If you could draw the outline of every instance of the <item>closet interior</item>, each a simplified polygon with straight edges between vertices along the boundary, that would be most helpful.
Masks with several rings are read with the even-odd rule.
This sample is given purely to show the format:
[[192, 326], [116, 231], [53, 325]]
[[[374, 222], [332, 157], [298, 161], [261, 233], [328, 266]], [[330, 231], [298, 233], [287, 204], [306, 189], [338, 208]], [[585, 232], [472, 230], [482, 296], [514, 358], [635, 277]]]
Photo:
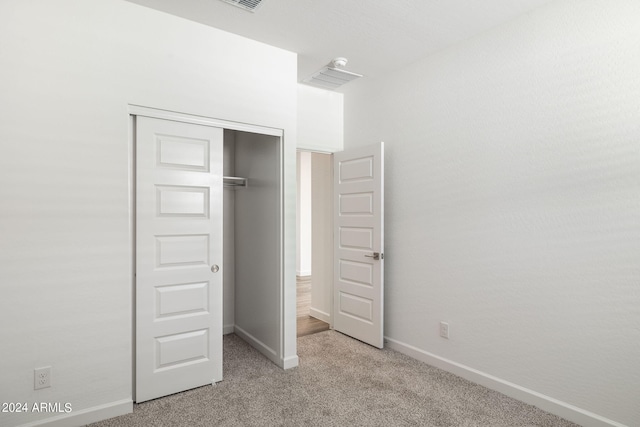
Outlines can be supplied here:
[[225, 334], [235, 333], [255, 347], [273, 361], [278, 360], [281, 335], [282, 229], [281, 209], [282, 205], [282, 186], [280, 137], [225, 129], [224, 134], [223, 251], [224, 255], [223, 282], [223, 330]]

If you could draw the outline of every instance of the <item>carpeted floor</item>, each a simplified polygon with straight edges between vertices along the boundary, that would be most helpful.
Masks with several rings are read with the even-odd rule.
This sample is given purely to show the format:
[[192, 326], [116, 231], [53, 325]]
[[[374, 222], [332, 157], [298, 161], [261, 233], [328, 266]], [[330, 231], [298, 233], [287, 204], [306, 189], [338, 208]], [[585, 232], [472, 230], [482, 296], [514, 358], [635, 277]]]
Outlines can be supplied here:
[[548, 413], [388, 349], [378, 350], [333, 331], [328, 331], [299, 338], [298, 343], [299, 367], [284, 372], [236, 336], [224, 336], [224, 382], [136, 405], [133, 413], [94, 424], [95, 427], [148, 426], [437, 426], [576, 426], [571, 423]]

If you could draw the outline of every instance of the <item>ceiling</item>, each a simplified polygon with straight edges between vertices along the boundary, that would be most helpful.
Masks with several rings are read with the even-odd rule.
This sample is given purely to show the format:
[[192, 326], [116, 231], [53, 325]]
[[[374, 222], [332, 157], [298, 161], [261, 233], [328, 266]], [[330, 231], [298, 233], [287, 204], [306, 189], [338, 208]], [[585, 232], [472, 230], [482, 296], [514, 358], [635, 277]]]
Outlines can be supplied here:
[[218, 0], [127, 0], [132, 2], [230, 32], [274, 46], [298, 53], [298, 80], [303, 80], [338, 56], [348, 57], [347, 70], [373, 77], [394, 71], [455, 43], [467, 39], [549, 2], [550, 0], [304, 0], [265, 0], [253, 13]]

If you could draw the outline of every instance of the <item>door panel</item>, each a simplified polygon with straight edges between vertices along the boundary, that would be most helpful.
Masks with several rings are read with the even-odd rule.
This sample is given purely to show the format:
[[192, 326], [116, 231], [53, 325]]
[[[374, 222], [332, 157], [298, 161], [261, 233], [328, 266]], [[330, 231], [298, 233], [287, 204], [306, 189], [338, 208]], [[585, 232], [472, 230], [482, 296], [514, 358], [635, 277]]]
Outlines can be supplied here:
[[209, 215], [209, 187], [179, 186], [163, 186], [157, 185], [156, 189], [158, 193], [157, 198], [159, 204], [158, 211], [158, 216], [190, 216], [207, 218]]
[[384, 182], [383, 142], [377, 145], [334, 153], [334, 291], [334, 328], [339, 331], [379, 348], [383, 348], [383, 288], [384, 260], [381, 254], [377, 259], [374, 253], [383, 254], [384, 249], [384, 210], [383, 188]]
[[135, 401], [140, 402], [222, 380], [222, 272], [212, 273], [212, 264], [222, 265], [222, 167], [223, 129], [144, 117], [138, 117], [136, 124], [136, 391]]
[[349, 247], [355, 249], [367, 250], [372, 251], [373, 249], [373, 228], [355, 227], [341, 227], [339, 237], [340, 245], [345, 248]]

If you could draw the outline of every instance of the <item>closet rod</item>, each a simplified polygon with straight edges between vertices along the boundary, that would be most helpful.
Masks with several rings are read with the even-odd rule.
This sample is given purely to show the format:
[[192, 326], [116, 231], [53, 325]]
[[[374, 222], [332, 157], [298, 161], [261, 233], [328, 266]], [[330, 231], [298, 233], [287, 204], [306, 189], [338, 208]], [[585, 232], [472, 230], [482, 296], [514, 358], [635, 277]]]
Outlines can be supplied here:
[[227, 187], [247, 187], [248, 182], [247, 178], [239, 177], [233, 177], [223, 176], [223, 185]]

